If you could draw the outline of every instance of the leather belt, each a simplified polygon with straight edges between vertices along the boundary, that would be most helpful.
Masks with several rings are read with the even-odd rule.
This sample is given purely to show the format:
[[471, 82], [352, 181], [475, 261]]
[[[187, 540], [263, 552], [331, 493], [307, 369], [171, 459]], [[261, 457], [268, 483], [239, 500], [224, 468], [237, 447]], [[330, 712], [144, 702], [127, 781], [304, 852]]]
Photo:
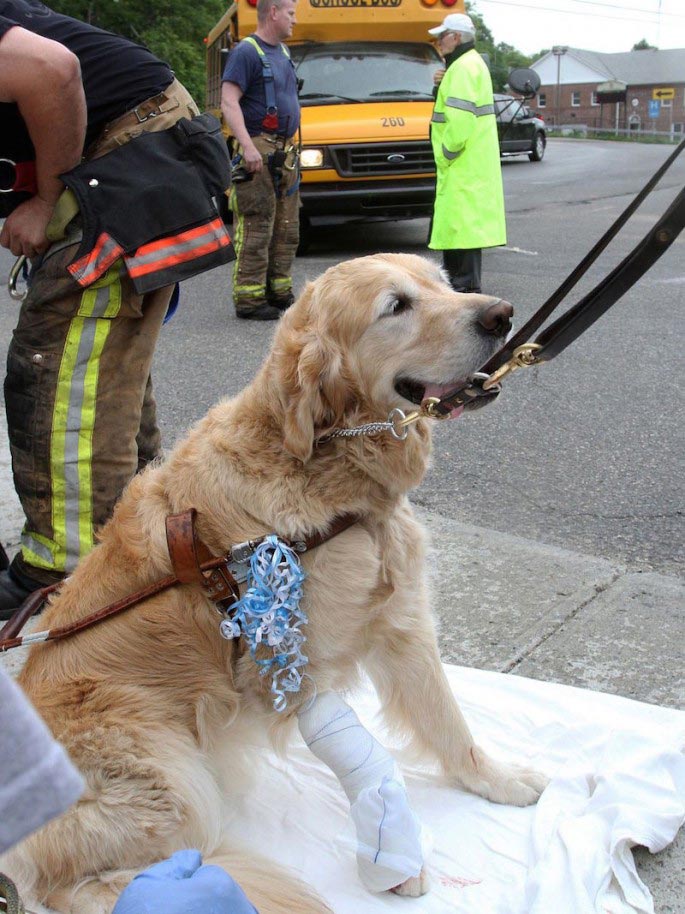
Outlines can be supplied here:
[[501, 390], [499, 382], [515, 369], [548, 362], [571, 344], [636, 283], [673, 243], [685, 226], [685, 187], [676, 197], [669, 208], [642, 240], [618, 266], [576, 304], [539, 334], [533, 342], [528, 341], [587, 271], [624, 225], [685, 148], [684, 139], [579, 264], [522, 328], [470, 379], [444, 396], [438, 401], [425, 401], [422, 405], [425, 414], [435, 418], [444, 418], [455, 408], [480, 397], [494, 398]]
[[[144, 123], [149, 119], [178, 107], [179, 102], [172, 97], [168, 97], [165, 90], [157, 95], [147, 99], [130, 110], [112, 121], [107, 123], [103, 129], [109, 133], [128, 126], [137, 126]], [[165, 102], [172, 102], [167, 106]]]
[[258, 135], [269, 142], [279, 143], [284, 145], [294, 144], [296, 137], [290, 137], [268, 133], [263, 131]]

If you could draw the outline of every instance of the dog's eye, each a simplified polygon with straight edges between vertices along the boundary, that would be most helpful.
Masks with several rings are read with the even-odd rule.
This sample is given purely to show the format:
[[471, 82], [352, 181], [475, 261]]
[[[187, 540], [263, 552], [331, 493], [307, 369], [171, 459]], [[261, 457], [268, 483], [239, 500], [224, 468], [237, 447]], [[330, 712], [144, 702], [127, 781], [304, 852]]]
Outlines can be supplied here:
[[396, 315], [412, 309], [411, 300], [403, 296], [399, 296], [395, 300], [389, 313]]

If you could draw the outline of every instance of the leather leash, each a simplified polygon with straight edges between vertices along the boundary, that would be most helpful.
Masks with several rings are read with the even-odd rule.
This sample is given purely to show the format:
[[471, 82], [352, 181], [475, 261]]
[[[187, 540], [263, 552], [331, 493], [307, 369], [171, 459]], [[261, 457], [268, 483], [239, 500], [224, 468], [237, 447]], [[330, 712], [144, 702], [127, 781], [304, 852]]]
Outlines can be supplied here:
[[528, 342], [532, 334], [538, 330], [622, 228], [685, 148], [684, 139], [584, 258], [525, 325], [469, 380], [439, 399], [423, 400], [422, 414], [435, 418], [444, 418], [455, 408], [480, 397], [495, 398], [501, 390], [499, 382], [515, 369], [548, 362], [571, 344], [639, 280], [673, 243], [685, 226], [685, 187], [677, 196], [669, 208], [631, 253], [603, 280], [577, 303], [548, 327], [532, 342]]
[[[197, 534], [195, 529], [196, 509], [192, 509], [166, 517], [167, 542], [174, 572], [142, 589], [68, 625], [23, 636], [19, 634], [28, 620], [40, 607], [51, 593], [59, 589], [61, 582], [33, 592], [0, 631], [0, 653], [16, 647], [66, 638], [134, 606], [171, 587], [181, 584], [199, 585], [223, 616], [239, 598], [239, 584], [246, 582], [250, 557], [255, 549], [266, 537], [234, 545], [229, 552], [215, 557]], [[297, 554], [307, 552], [323, 544], [359, 521], [360, 516], [352, 514], [344, 514], [335, 517], [326, 533], [314, 534], [302, 540], [285, 541]]]

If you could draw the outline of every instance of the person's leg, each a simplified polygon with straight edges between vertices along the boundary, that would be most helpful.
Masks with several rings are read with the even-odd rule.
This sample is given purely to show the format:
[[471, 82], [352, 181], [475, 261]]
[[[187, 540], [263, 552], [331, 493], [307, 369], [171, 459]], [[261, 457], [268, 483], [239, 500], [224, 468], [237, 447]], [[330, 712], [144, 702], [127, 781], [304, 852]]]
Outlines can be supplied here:
[[[281, 312], [267, 302], [267, 275], [269, 251], [276, 211], [276, 202], [273, 182], [265, 162], [262, 172], [254, 174], [250, 180], [234, 184], [231, 189], [229, 203], [234, 215], [233, 245], [236, 256], [233, 266], [233, 299], [237, 315], [244, 318], [262, 320], [277, 319]], [[258, 136], [255, 140], [256, 147], [266, 153], [270, 148]]]
[[449, 276], [450, 282], [455, 291], [481, 293], [481, 275], [482, 253], [481, 249], [452, 249], [443, 251], [443, 265]]
[[7, 571], [0, 573], [0, 613], [10, 614], [32, 590], [60, 579], [94, 546], [94, 530], [107, 520], [120, 493], [139, 467], [138, 437], [153, 353], [171, 291], [169, 287], [141, 297], [134, 294], [130, 280], [115, 267], [87, 290], [80, 289], [65, 270], [74, 256], [73, 246], [49, 256], [35, 274], [9, 349], [5, 396], [15, 486], [26, 516], [20, 551]]
[[140, 426], [136, 441], [138, 453], [138, 472], [142, 471], [149, 463], [161, 455], [161, 433], [157, 423], [156, 400], [154, 394], [151, 376], [149, 378], [146, 386], [142, 408]]
[[292, 289], [292, 264], [295, 257], [299, 241], [299, 218], [300, 200], [297, 188], [299, 177], [297, 171], [283, 170], [282, 195], [276, 203], [276, 208], [273, 232], [269, 252], [267, 297], [269, 302], [281, 310], [287, 309], [294, 301]]

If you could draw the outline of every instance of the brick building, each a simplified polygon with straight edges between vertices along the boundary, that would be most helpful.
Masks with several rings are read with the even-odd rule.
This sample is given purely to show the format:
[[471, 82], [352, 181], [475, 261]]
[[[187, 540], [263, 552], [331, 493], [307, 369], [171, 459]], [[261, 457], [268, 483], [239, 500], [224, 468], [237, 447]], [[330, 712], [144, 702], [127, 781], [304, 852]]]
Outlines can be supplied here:
[[[658, 50], [650, 49], [618, 53], [601, 53], [569, 47], [556, 47], [530, 66], [540, 75], [541, 84], [538, 94], [530, 103], [538, 107], [550, 126], [584, 125], [596, 129], [618, 129], [652, 133], [656, 131], [682, 136], [685, 132], [685, 49]], [[603, 93], [611, 91], [621, 100], [602, 101]]]

